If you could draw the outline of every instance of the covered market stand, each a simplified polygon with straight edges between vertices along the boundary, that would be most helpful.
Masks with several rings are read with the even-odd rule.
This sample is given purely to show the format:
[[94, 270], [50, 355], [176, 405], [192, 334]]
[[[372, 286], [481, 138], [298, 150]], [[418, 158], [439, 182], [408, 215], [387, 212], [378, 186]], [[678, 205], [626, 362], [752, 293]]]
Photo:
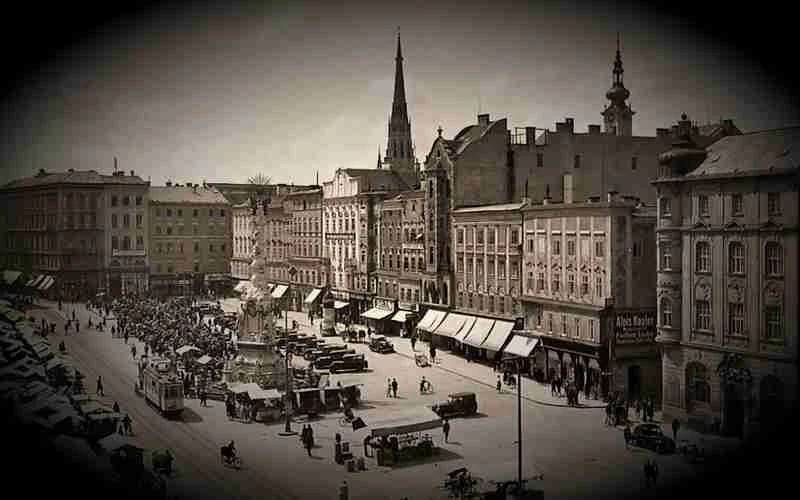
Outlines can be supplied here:
[[425, 431], [442, 428], [442, 419], [429, 408], [421, 408], [417, 410], [370, 423], [368, 423], [370, 434], [367, 440], [369, 445], [373, 450], [379, 466], [391, 465], [421, 457], [428, 457], [437, 453], [438, 449], [434, 444], [433, 437]]

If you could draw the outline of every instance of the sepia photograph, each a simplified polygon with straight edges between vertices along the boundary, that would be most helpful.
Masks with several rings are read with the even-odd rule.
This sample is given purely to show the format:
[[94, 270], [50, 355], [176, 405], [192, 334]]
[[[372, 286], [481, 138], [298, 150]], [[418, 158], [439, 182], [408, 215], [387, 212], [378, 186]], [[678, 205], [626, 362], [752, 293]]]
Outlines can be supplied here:
[[8, 5], [0, 113], [0, 418], [6, 497], [196, 500], [562, 500], [762, 498], [788, 494], [795, 466], [800, 306], [800, 94], [790, 10], [778, 1], [755, 4], [587, 0], [229, 0]]

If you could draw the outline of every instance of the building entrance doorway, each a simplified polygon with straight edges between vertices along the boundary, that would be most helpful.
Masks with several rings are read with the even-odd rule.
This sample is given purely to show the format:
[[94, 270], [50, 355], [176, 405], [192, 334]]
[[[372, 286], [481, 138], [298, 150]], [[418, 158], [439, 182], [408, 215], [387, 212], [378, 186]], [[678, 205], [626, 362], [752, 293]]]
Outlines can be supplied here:
[[744, 412], [745, 410], [741, 386], [737, 384], [727, 384], [724, 390], [723, 427], [723, 433], [728, 436], [739, 437], [743, 436], [744, 424]]
[[641, 400], [641, 386], [642, 382], [641, 377], [641, 367], [638, 365], [633, 365], [628, 367], [628, 401], [636, 401]]

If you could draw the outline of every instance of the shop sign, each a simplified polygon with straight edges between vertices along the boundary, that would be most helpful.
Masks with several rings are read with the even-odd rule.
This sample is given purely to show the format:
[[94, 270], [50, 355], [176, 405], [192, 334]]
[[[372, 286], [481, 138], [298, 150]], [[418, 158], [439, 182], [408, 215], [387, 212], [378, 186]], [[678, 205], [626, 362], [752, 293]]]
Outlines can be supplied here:
[[637, 344], [653, 342], [656, 334], [656, 310], [644, 310], [642, 311], [632, 311], [616, 312], [615, 317], [614, 329], [617, 344]]

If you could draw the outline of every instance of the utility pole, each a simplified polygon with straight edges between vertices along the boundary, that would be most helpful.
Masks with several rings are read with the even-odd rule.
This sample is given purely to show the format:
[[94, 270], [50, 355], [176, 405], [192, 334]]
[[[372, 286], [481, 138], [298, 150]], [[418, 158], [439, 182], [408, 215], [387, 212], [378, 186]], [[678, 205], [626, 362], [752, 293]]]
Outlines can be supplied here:
[[518, 493], [521, 494], [523, 485], [522, 482], [522, 406], [521, 389], [522, 381], [521, 372], [522, 358], [518, 358], [516, 363], [517, 367], [517, 391], [518, 413], [518, 437], [517, 441], [518, 445]]

